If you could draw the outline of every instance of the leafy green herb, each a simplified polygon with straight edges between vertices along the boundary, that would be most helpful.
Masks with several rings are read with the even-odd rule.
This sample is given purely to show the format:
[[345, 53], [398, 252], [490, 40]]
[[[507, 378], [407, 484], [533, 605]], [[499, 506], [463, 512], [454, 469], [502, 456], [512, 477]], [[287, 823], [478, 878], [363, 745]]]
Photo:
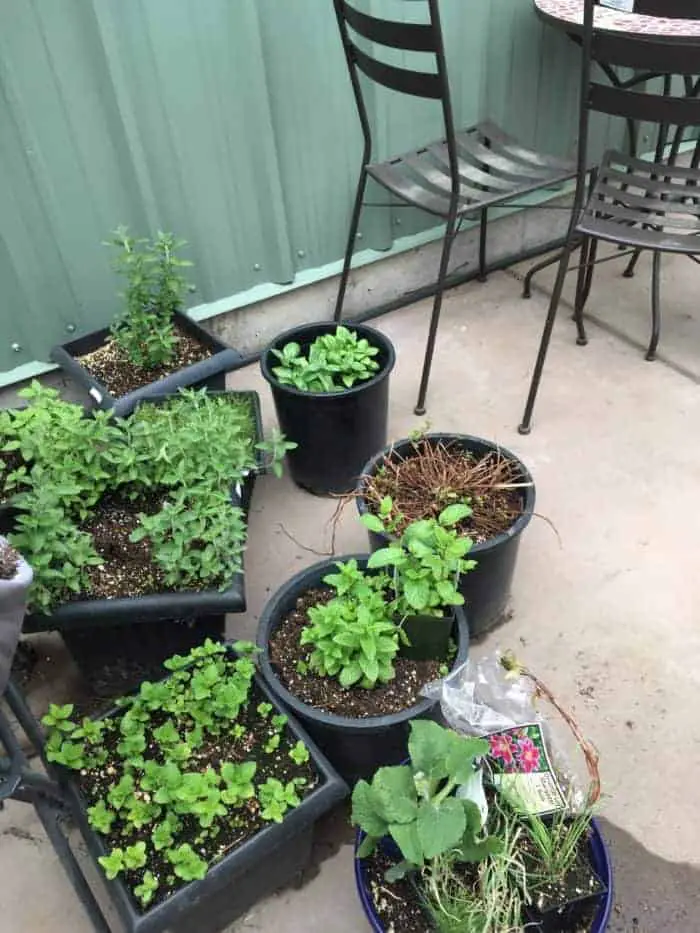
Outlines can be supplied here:
[[127, 286], [124, 296], [126, 306], [124, 314], [112, 327], [112, 336], [134, 365], [144, 369], [152, 369], [173, 360], [178, 340], [173, 324], [173, 314], [182, 308], [184, 297], [189, 287], [180, 270], [193, 264], [176, 256], [177, 251], [185, 245], [185, 241], [175, 239], [172, 234], [159, 231], [154, 240], [130, 237], [127, 228], [118, 227], [108, 244], [120, 250], [115, 262], [115, 269], [127, 279]]
[[308, 611], [309, 623], [301, 633], [300, 644], [314, 646], [308, 662], [311, 669], [322, 676], [337, 677], [341, 685], [347, 688], [356, 684], [367, 689], [391, 680], [394, 675], [393, 660], [399, 649], [399, 631], [392, 619], [392, 610], [386, 599], [385, 589], [388, 578], [384, 575], [366, 574], [359, 570], [355, 559], [336, 565], [340, 573], [329, 575], [323, 579], [340, 594], [328, 602], [311, 607]]
[[305, 744], [300, 739], [289, 752], [289, 756], [298, 766], [309, 762], [310, 754]]
[[380, 351], [365, 338], [360, 338], [356, 332], [339, 324], [335, 332], [322, 335], [315, 339], [308, 349], [307, 356], [303, 353], [300, 344], [290, 341], [282, 349], [272, 351], [281, 365], [273, 367], [273, 374], [281, 383], [291, 385], [301, 391], [327, 393], [340, 391], [371, 378], [380, 366], [374, 358]]
[[[436, 519], [424, 519], [411, 522], [405, 529], [397, 543], [375, 551], [368, 560], [368, 568], [382, 569], [390, 567], [394, 570], [393, 583], [396, 595], [395, 609], [401, 617], [418, 614], [422, 615], [443, 616], [445, 607], [464, 604], [464, 599], [457, 588], [460, 575], [474, 568], [477, 562], [464, 559], [474, 543], [468, 537], [460, 536], [454, 527], [470, 512], [469, 506], [458, 502], [445, 508]], [[370, 531], [390, 533], [396, 522], [373, 514], [364, 514], [361, 520]]]
[[134, 893], [144, 907], [148, 905], [152, 900], [158, 888], [158, 881], [151, 871], [147, 870], [144, 874], [142, 882], [134, 888]]
[[174, 849], [170, 849], [165, 853], [168, 860], [173, 867], [175, 875], [185, 881], [201, 880], [206, 875], [208, 867], [207, 862], [199, 856], [187, 842]]
[[296, 778], [284, 784], [278, 779], [271, 777], [258, 787], [258, 797], [261, 807], [260, 816], [266, 820], [281, 823], [287, 810], [298, 806], [300, 802], [297, 790], [303, 783], [303, 779]]

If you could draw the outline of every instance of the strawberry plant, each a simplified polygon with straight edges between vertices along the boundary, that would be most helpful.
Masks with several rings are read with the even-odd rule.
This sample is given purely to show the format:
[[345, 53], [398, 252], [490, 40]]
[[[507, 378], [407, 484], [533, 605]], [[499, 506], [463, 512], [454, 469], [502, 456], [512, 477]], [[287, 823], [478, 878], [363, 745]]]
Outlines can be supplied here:
[[380, 366], [374, 358], [379, 352], [378, 348], [371, 346], [367, 339], [358, 337], [357, 333], [339, 324], [334, 333], [323, 334], [314, 340], [305, 356], [298, 342], [291, 341], [280, 350], [272, 351], [281, 364], [273, 368], [273, 373], [280, 383], [293, 386], [300, 391], [328, 393], [341, 391], [371, 378]]
[[108, 879], [122, 878], [143, 909], [167, 897], [182, 884], [199, 879], [232, 847], [270, 822], [281, 822], [289, 809], [297, 806], [318, 781], [308, 750], [289, 728], [287, 716], [278, 712], [254, 684], [254, 645], [236, 644], [237, 656], [220, 644], [208, 641], [185, 656], [175, 656], [166, 663], [171, 675], [158, 684], [144, 683], [137, 694], [120, 699], [115, 712], [101, 720], [75, 722], [72, 705], [52, 705], [42, 722], [48, 731], [46, 750], [48, 760], [73, 770], [85, 802], [88, 822], [104, 839], [107, 853], [98, 860]]

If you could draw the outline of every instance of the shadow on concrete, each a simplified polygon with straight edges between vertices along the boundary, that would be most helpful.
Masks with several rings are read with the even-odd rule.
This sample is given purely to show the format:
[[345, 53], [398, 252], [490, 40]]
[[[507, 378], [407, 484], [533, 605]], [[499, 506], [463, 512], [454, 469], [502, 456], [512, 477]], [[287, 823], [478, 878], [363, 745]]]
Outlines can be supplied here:
[[608, 929], [609, 933], [700, 933], [700, 869], [685, 863], [670, 862], [653, 854], [632, 836], [605, 819], [599, 819], [604, 837], [610, 848], [615, 882], [615, 906]]

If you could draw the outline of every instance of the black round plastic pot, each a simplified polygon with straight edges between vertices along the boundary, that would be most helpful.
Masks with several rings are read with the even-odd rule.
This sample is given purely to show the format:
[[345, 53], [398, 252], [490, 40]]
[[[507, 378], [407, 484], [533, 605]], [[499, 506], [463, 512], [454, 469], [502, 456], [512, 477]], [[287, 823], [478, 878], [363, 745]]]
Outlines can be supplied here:
[[[477, 567], [460, 577], [459, 589], [465, 599], [471, 637], [477, 638], [506, 620], [507, 608], [517, 556], [520, 536], [532, 517], [535, 504], [535, 485], [529, 470], [512, 452], [492, 442], [468, 435], [435, 433], [426, 435], [422, 438], [434, 444], [441, 442], [481, 457], [496, 452], [517, 465], [523, 483], [531, 484], [520, 489], [522, 513], [508, 530], [485, 542], [476, 544], [467, 556], [477, 561]], [[356, 504], [361, 515], [368, 512], [368, 504], [363, 494], [366, 480], [362, 478], [374, 475], [386, 457], [395, 454], [403, 458], [410, 456], [414, 441], [403, 438], [372, 456], [365, 465], [356, 487]], [[386, 546], [390, 537], [379, 533], [369, 532], [370, 547], [373, 551]]]
[[350, 329], [379, 349], [376, 359], [380, 367], [374, 378], [335, 393], [305, 392], [279, 382], [272, 371], [279, 363], [272, 351], [281, 349], [291, 341], [298, 342], [304, 352], [320, 335], [336, 332], [337, 323], [327, 322], [302, 325], [279, 335], [264, 352], [261, 358], [261, 372], [270, 385], [281, 430], [288, 440], [296, 442], [297, 448], [287, 454], [287, 461], [292, 479], [299, 486], [317, 495], [348, 492], [353, 488], [364, 464], [371, 454], [386, 443], [389, 385], [389, 377], [395, 361], [395, 352], [392, 344], [383, 334], [365, 325], [351, 325]]
[[[362, 778], [369, 778], [379, 766], [400, 764], [406, 757], [410, 721], [419, 718], [438, 718], [439, 702], [424, 697], [413, 706], [394, 714], [359, 719], [332, 714], [310, 706], [298, 699], [281, 682], [270, 659], [269, 641], [276, 628], [295, 606], [299, 596], [308, 590], [321, 585], [324, 577], [333, 570], [337, 561], [355, 558], [362, 569], [366, 567], [367, 555], [355, 554], [324, 560], [298, 573], [283, 585], [267, 603], [258, 622], [257, 643], [260, 649], [259, 662], [262, 675], [269, 688], [303, 725], [346, 782], [352, 784]], [[459, 607], [456, 614], [454, 635], [457, 645], [457, 654], [453, 662], [454, 668], [467, 660], [469, 647], [469, 630], [464, 612]]]

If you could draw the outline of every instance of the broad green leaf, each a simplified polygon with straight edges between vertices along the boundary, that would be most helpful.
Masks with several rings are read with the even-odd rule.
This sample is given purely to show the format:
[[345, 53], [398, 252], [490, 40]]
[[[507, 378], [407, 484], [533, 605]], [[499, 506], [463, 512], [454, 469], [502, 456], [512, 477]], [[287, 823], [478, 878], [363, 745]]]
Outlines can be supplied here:
[[411, 724], [411, 732], [408, 745], [411, 761], [414, 772], [422, 772], [431, 782], [436, 782], [447, 776], [446, 756], [449, 749], [449, 732], [431, 720], [413, 720]]
[[403, 824], [391, 824], [389, 828], [389, 833], [398, 846], [405, 860], [413, 865], [422, 866], [424, 861], [424, 855], [423, 850], [415, 822]]
[[440, 514], [438, 518], [439, 523], [444, 527], [448, 527], [453, 526], [472, 514], [472, 510], [470, 506], [464, 503], [455, 503], [446, 507]]
[[376, 682], [379, 676], [379, 665], [376, 659], [369, 659], [365, 657], [360, 657], [358, 662], [366, 678], [373, 683]]
[[366, 780], [360, 780], [355, 786], [352, 795], [352, 809], [351, 820], [352, 824], [358, 826], [367, 833], [369, 837], [380, 838], [388, 832], [388, 823], [381, 814], [373, 790]]
[[367, 566], [370, 570], [391, 565], [400, 566], [404, 564], [406, 560], [406, 556], [401, 548], [395, 547], [389, 547], [380, 549], [372, 553], [368, 559]]
[[479, 862], [491, 855], [499, 855], [503, 850], [504, 846], [502, 840], [495, 836], [490, 836], [479, 842], [472, 842], [465, 839], [460, 845], [457, 857], [459, 861], [468, 862]]
[[406, 601], [410, 607], [419, 613], [428, 607], [430, 598], [430, 587], [427, 581], [423, 579], [413, 580], [408, 579], [404, 581], [403, 591]]
[[358, 682], [362, 678], [363, 674], [362, 670], [358, 662], [353, 661], [343, 667], [339, 675], [339, 681], [342, 687], [348, 688]]
[[384, 877], [388, 883], [393, 883], [402, 879], [410, 872], [414, 870], [416, 866], [407, 860], [403, 860], [386, 870]]
[[459, 844], [464, 834], [466, 827], [466, 817], [462, 804], [454, 798], [448, 797], [438, 807], [427, 801], [422, 802], [419, 807], [416, 825], [418, 835], [425, 859], [430, 859], [447, 852]]
[[361, 516], [361, 522], [367, 529], [373, 532], [380, 533], [384, 532], [384, 527], [379, 517], [371, 513], [367, 513]]
[[378, 805], [380, 814], [390, 823], [407, 823], [415, 819], [417, 802], [417, 796], [411, 768], [407, 766], [381, 767], [375, 774], [372, 783], [374, 799]]
[[470, 781], [474, 772], [475, 761], [488, 753], [489, 745], [487, 740], [473, 737], [462, 736], [455, 733], [448, 733], [446, 752], [446, 764], [448, 775], [458, 783], [465, 784]]
[[369, 857], [375, 851], [378, 839], [370, 835], [365, 835], [357, 850], [357, 857], [361, 859]]
[[463, 595], [459, 593], [454, 585], [448, 581], [442, 581], [436, 582], [436, 589], [444, 605], [463, 605], [465, 601]]

